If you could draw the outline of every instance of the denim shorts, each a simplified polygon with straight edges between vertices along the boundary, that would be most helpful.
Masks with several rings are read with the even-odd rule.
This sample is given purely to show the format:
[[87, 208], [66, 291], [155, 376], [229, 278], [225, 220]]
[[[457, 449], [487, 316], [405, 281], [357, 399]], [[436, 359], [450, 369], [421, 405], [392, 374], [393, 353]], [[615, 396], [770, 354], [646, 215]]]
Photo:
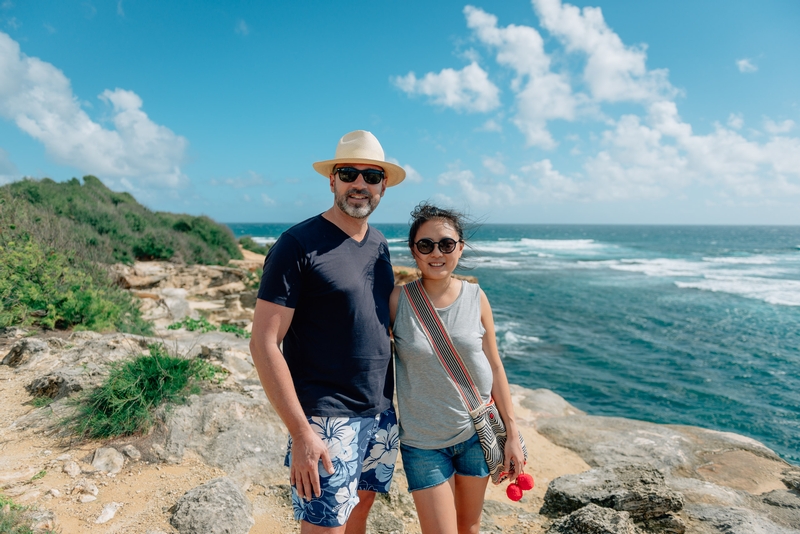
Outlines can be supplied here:
[[436, 486], [448, 480], [455, 474], [480, 478], [489, 476], [489, 470], [477, 434], [474, 434], [471, 438], [461, 443], [441, 449], [421, 449], [401, 444], [400, 449], [408, 483], [408, 491], [411, 492]]
[[[292, 499], [295, 519], [325, 527], [336, 527], [346, 524], [352, 510], [359, 501], [357, 491], [362, 490], [388, 494], [399, 447], [399, 431], [395, 409], [391, 408], [373, 417], [325, 417], [313, 416], [307, 418], [312, 428], [327, 446], [335, 472], [330, 475], [319, 462], [318, 469], [320, 475], [321, 495], [308, 501], [298, 495], [296, 488], [292, 486]], [[290, 436], [284, 466], [290, 466], [292, 441]]]

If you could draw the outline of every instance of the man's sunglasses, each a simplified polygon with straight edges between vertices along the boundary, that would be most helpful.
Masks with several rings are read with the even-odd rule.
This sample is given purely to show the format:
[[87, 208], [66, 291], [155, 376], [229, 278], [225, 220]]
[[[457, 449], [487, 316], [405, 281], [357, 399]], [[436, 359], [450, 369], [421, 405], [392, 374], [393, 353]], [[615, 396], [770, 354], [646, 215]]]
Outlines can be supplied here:
[[455, 249], [457, 244], [464, 241], [460, 240], [457, 241], [451, 238], [444, 238], [437, 242], [435, 242], [428, 238], [423, 238], [413, 244], [420, 253], [426, 255], [431, 253], [438, 244], [439, 251], [445, 254], [451, 254]]
[[385, 176], [384, 170], [374, 169], [367, 169], [361, 170], [351, 167], [336, 168], [334, 172], [338, 174], [340, 181], [347, 183], [353, 183], [361, 173], [365, 182], [370, 185], [376, 185], [382, 182]]

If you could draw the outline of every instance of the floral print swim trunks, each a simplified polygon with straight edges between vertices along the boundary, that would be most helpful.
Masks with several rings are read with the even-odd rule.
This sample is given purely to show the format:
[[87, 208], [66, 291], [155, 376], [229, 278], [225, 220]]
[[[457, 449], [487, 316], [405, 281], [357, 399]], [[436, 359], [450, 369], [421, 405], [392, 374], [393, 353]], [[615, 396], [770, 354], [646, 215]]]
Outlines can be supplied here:
[[[306, 521], [312, 524], [325, 527], [334, 527], [346, 524], [352, 510], [359, 501], [357, 491], [362, 490], [388, 494], [399, 448], [399, 431], [395, 409], [391, 408], [373, 417], [307, 417], [311, 426], [327, 446], [335, 472], [330, 474], [319, 464], [321, 495], [308, 501], [298, 495], [295, 486], [292, 487], [292, 499], [295, 519]], [[284, 466], [290, 466], [292, 441], [290, 436]]]

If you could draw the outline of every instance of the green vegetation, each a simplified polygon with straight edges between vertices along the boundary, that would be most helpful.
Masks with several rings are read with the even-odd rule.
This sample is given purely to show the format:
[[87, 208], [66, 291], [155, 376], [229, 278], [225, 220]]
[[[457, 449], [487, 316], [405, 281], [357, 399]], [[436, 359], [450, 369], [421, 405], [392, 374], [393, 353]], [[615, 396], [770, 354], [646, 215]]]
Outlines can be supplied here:
[[111, 372], [103, 384], [78, 399], [76, 414], [63, 423], [80, 436], [90, 438], [106, 438], [129, 435], [148, 431], [153, 423], [153, 414], [156, 408], [166, 403], [181, 403], [190, 394], [199, 392], [198, 381], [222, 381], [226, 371], [204, 360], [170, 356], [162, 344], [149, 345], [149, 354], [140, 355], [132, 359], [112, 364]]
[[[136, 333], [149, 333], [152, 327], [142, 319], [133, 297], [129, 293], [118, 288], [103, 269], [87, 260], [83, 260], [70, 250], [63, 251], [34, 240], [28, 233], [9, 225], [9, 231], [0, 233], [0, 327], [15, 325], [36, 325], [51, 329], [55, 328], [64, 329], [71, 327], [101, 331], [118, 330]], [[4, 212], [0, 216], [0, 225], [3, 217]]]
[[236, 241], [228, 228], [204, 217], [150, 211], [138, 203], [129, 193], [114, 193], [93, 176], [85, 176], [82, 183], [76, 178], [62, 184], [49, 179], [36, 180], [26, 179], [0, 187], [0, 327], [15, 325], [64, 329], [69, 328], [108, 331], [116, 330], [140, 334], [151, 334], [152, 327], [142, 319], [135, 299], [115, 285], [102, 265], [118, 262], [131, 263], [135, 260], [167, 260], [206, 264], [226, 264], [230, 259], [242, 257]]
[[217, 331], [233, 333], [239, 337], [247, 339], [251, 337], [251, 333], [238, 326], [227, 324], [223, 324], [218, 328], [214, 325], [210, 323], [204, 318], [198, 319], [184, 318], [184, 320], [171, 324], [166, 328], [173, 330], [184, 328], [189, 331], [195, 331], [199, 330], [204, 333], [211, 331]]
[[[131, 263], [135, 260], [180, 260], [192, 264], [226, 264], [231, 259], [241, 259], [242, 255], [230, 230], [207, 217], [151, 211], [138, 203], [130, 193], [114, 193], [93, 176], [84, 176], [82, 185], [77, 178], [61, 183], [46, 178], [41, 180], [26, 179], [3, 186], [8, 196], [25, 201], [17, 206], [41, 220], [47, 214], [59, 225], [67, 224], [62, 237], [85, 252], [91, 259], [105, 263]], [[39, 234], [29, 227], [28, 231], [33, 235]]]
[[41, 470], [41, 471], [35, 474], [31, 479], [31, 481], [34, 481], [45, 477], [47, 473], [47, 471], [45, 470]]
[[34, 397], [29, 403], [36, 408], [40, 408], [48, 406], [54, 401], [52, 398], [45, 396], [40, 396], [38, 397]]
[[[31, 522], [28, 516], [29, 508], [15, 503], [4, 494], [0, 493], [0, 534], [34, 534], [34, 530], [30, 527]], [[54, 531], [49, 530], [44, 532], [37, 530], [37, 534], [58, 534]]]
[[260, 245], [253, 240], [251, 236], [243, 236], [239, 238], [239, 244], [245, 249], [258, 254], [266, 255], [269, 250], [270, 246], [268, 245]]

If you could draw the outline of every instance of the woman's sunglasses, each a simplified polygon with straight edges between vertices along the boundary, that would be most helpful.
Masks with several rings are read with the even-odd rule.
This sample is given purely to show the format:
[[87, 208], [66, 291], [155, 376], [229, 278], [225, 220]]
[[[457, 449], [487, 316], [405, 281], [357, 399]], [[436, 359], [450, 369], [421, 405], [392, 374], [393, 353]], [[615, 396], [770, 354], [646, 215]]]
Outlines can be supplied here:
[[429, 254], [434, 250], [434, 246], [438, 246], [441, 253], [448, 254], [452, 253], [455, 249], [457, 244], [463, 242], [462, 240], [455, 240], [451, 238], [444, 238], [437, 242], [435, 242], [428, 238], [423, 238], [413, 244], [419, 252], [425, 255]]
[[367, 169], [361, 170], [351, 167], [343, 167], [335, 170], [334, 172], [338, 174], [340, 181], [347, 183], [353, 183], [361, 173], [365, 182], [370, 185], [376, 185], [382, 182], [385, 176], [384, 170], [374, 169]]

